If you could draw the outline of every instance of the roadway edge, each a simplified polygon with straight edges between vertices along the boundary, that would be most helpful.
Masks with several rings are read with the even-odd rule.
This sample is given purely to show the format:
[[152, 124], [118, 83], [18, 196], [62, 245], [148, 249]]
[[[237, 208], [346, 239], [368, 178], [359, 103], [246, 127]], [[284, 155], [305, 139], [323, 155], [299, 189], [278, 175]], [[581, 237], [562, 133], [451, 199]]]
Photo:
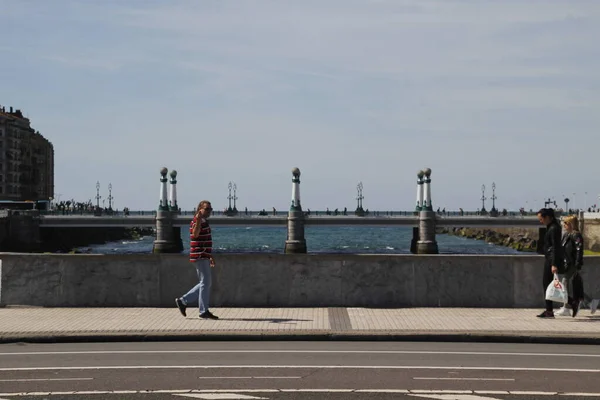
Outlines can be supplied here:
[[145, 342], [168, 341], [404, 341], [427, 342], [474, 342], [515, 343], [566, 344], [600, 345], [600, 334], [589, 335], [566, 333], [511, 332], [441, 332], [437, 333], [429, 331], [365, 331], [355, 332], [326, 330], [328, 331], [294, 331], [284, 332], [262, 331], [243, 332], [237, 331], [187, 332], [54, 332], [32, 333], [0, 333], [0, 344], [17, 343], [66, 343], [89, 342]]

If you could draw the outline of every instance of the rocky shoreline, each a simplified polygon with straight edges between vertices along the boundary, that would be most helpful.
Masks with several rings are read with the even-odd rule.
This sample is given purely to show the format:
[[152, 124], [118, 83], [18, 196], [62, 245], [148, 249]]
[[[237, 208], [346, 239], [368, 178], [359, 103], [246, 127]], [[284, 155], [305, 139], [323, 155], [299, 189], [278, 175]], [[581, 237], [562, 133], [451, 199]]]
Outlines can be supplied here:
[[484, 240], [488, 243], [500, 246], [510, 247], [518, 251], [527, 252], [536, 252], [538, 239], [538, 233], [537, 229], [499, 228], [493, 229], [463, 228], [465, 227], [447, 228], [443, 228], [439, 227], [436, 231], [441, 234], [448, 234], [478, 240]]

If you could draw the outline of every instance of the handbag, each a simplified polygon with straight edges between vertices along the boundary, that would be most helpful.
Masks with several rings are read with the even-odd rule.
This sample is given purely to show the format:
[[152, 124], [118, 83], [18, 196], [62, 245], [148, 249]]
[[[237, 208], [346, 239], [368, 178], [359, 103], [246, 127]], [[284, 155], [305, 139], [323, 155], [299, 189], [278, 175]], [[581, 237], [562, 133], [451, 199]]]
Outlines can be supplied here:
[[554, 274], [554, 279], [548, 286], [546, 290], [546, 300], [552, 301], [560, 303], [568, 303], [568, 296], [566, 284], [565, 279], [560, 279], [558, 275]]

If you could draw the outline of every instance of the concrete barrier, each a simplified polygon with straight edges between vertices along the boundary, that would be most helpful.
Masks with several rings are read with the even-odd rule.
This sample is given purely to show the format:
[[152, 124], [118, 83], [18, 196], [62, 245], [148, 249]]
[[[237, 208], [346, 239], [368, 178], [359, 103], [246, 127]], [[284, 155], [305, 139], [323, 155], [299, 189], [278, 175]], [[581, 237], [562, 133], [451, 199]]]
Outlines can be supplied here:
[[[419, 255], [271, 254], [217, 254], [211, 302], [212, 306], [247, 307], [318, 307], [326, 306], [363, 307], [479, 307], [490, 308], [539, 307], [543, 306], [542, 277], [543, 257], [535, 255], [504, 256], [492, 255]], [[144, 255], [57, 255], [0, 253], [0, 305], [21, 305], [55, 307], [174, 307], [174, 297], [181, 295], [197, 282], [195, 270], [185, 255], [176, 254]], [[600, 298], [600, 257], [585, 257], [585, 274], [586, 292]]]

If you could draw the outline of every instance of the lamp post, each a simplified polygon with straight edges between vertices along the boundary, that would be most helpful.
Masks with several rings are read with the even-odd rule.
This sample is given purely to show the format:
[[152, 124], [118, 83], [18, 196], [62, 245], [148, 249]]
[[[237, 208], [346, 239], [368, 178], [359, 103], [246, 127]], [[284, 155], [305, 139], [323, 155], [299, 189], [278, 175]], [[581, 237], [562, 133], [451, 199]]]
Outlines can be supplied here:
[[498, 215], [498, 211], [495, 207], [495, 201], [497, 198], [495, 194], [495, 192], [496, 186], [494, 181], [492, 184], [492, 196], [491, 198], [493, 203], [492, 204], [491, 214], [492, 216], [496, 216]]
[[228, 202], [228, 207], [227, 211], [229, 212], [232, 211], [231, 202], [232, 198], [232, 187], [233, 185], [231, 181], [228, 184], [228, 189], [229, 193], [227, 197], [229, 204]]
[[570, 199], [568, 198], [564, 198], [565, 206], [565, 214], [569, 215], [569, 209], [568, 204], [570, 201]]
[[239, 198], [236, 195], [237, 186], [236, 185], [234, 181], [233, 186], [233, 209], [234, 213], [237, 213], [236, 202], [236, 200]]
[[485, 208], [485, 200], [487, 199], [485, 196], [485, 190], [486, 188], [484, 184], [481, 186], [482, 196], [481, 198], [482, 202], [481, 214], [484, 215], [487, 213], [487, 212]]
[[101, 197], [99, 194], [100, 186], [99, 180], [98, 182], [97, 180], [96, 186], [97, 194], [95, 198], [96, 198], [97, 202], [97, 208], [99, 208], [99, 201]]
[[355, 213], [355, 215], [360, 216], [364, 216], [364, 211], [362, 201], [364, 199], [363, 192], [363, 185], [361, 181], [357, 185], [357, 207]]
[[584, 211], [586, 211], [587, 207], [587, 192], [584, 192]]
[[108, 186], [109, 194], [108, 198], [109, 202], [109, 211], [112, 211], [112, 200], [115, 198], [112, 195], [112, 185], [110, 182]]

